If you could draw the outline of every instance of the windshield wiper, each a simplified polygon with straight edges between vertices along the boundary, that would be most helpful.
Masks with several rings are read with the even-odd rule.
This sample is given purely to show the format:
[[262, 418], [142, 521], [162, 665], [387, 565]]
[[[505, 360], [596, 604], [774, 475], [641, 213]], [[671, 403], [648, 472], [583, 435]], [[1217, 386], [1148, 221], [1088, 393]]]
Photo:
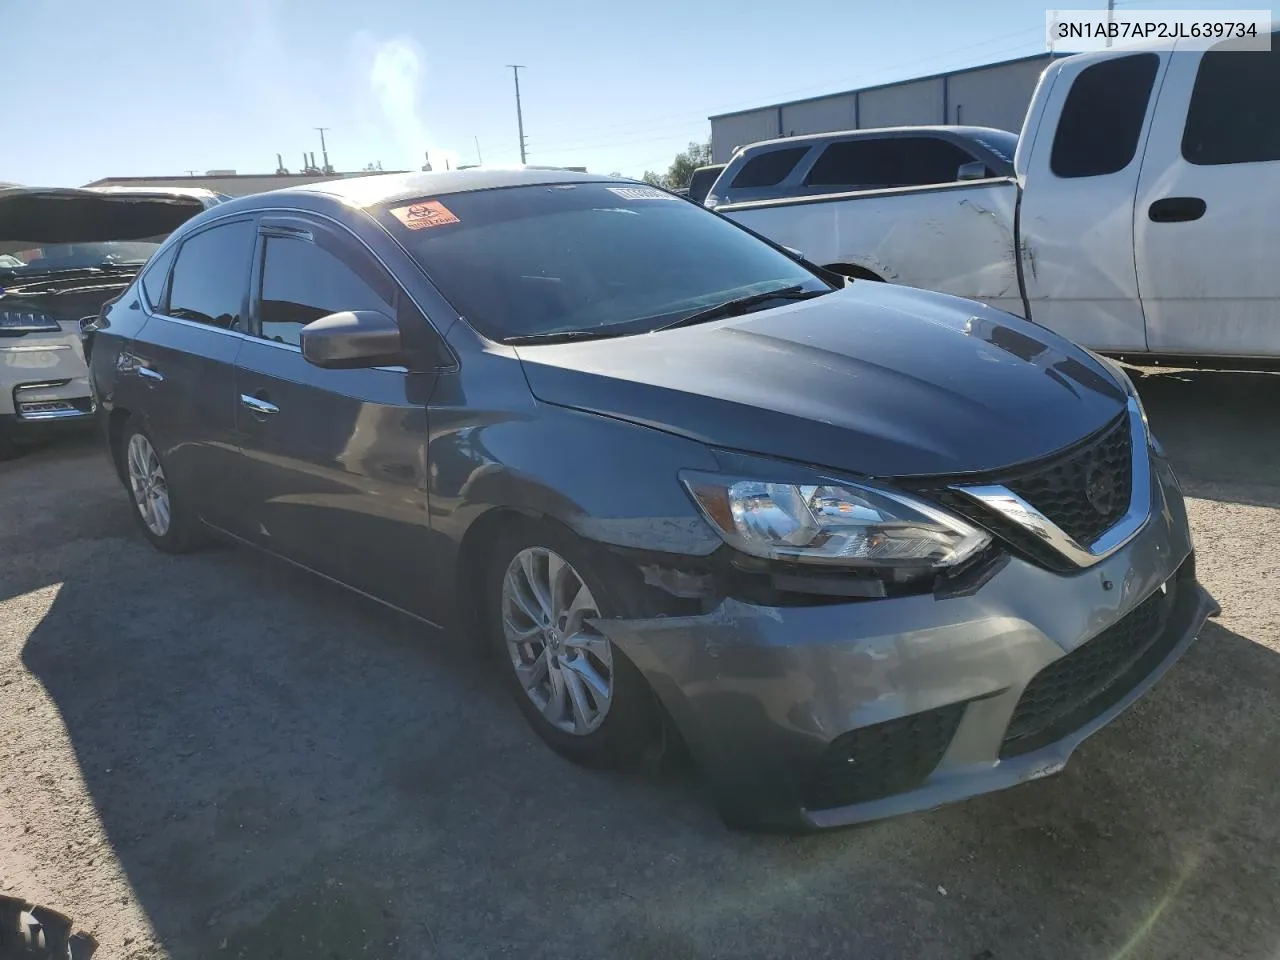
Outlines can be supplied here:
[[621, 333], [600, 329], [553, 331], [524, 335], [510, 336], [503, 339], [503, 343], [509, 345], [540, 345], [569, 342], [613, 338], [619, 337]]
[[807, 290], [801, 285], [797, 284], [755, 294], [730, 299], [690, 314], [668, 324], [656, 328], [656, 330], [666, 330], [698, 324], [745, 313], [752, 307], [773, 299], [802, 300], [821, 295], [831, 291], [823, 290]]

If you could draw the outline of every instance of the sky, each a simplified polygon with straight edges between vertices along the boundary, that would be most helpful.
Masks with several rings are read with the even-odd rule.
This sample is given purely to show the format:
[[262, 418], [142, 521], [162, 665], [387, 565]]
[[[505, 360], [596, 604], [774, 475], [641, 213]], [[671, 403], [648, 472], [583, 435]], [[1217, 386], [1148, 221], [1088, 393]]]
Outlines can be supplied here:
[[[591, 171], [638, 176], [647, 169], [664, 171], [688, 142], [709, 138], [708, 115], [1044, 52], [1045, 7], [1033, 0], [921, 0], [783, 3], [779, 0], [650, 0], [645, 5], [554, 0], [109, 0], [0, 0], [0, 144], [0, 181], [56, 186], [79, 185], [106, 176], [168, 176], [218, 169], [271, 174], [279, 152], [289, 170], [301, 167], [303, 151], [321, 152], [317, 126], [326, 126], [330, 162], [341, 171], [381, 162], [383, 169], [419, 169], [428, 150], [437, 169], [449, 162], [515, 163], [520, 161], [511, 65], [518, 62], [529, 163], [585, 166]], [[1177, 1], [1120, 0], [1122, 7], [1170, 9], [1196, 5]], [[1062, 6], [1106, 6], [1077, 0]]]

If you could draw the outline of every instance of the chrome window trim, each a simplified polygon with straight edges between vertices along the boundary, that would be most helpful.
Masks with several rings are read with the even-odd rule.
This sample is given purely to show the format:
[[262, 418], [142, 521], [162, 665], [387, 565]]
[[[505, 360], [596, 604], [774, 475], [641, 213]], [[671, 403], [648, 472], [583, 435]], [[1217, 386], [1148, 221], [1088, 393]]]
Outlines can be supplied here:
[[[302, 208], [286, 207], [264, 207], [225, 213], [200, 224], [199, 228], [181, 236], [172, 235], [152, 256], [158, 255], [170, 242], [183, 244], [192, 237], [224, 222], [239, 219], [260, 220], [263, 216], [290, 214], [316, 218], [327, 222], [343, 232], [367, 251], [389, 276], [397, 288], [417, 309], [452, 360], [452, 365], [442, 365], [436, 372], [447, 372], [459, 369], [459, 361], [456, 353], [422, 305], [403, 284], [386, 262], [369, 244], [338, 219], [327, 214]], [[256, 343], [269, 343], [276, 347], [301, 352], [300, 347], [268, 340], [242, 332], [186, 320], [154, 311], [143, 294], [138, 298], [143, 311], [150, 318], [187, 325], [197, 329], [210, 330]], [[396, 367], [380, 367], [372, 369], [401, 371], [407, 369]], [[143, 271], [133, 280], [136, 285]]]
[[999, 485], [953, 485], [951, 489], [964, 495], [1013, 522], [1043, 540], [1078, 567], [1083, 569], [1094, 565], [1117, 552], [1139, 534], [1148, 522], [1151, 511], [1151, 470], [1149, 444], [1141, 412], [1136, 401], [1131, 396], [1126, 404], [1131, 438], [1131, 499], [1126, 513], [1093, 543], [1087, 547], [1081, 545], [1037, 509], [1005, 486]]

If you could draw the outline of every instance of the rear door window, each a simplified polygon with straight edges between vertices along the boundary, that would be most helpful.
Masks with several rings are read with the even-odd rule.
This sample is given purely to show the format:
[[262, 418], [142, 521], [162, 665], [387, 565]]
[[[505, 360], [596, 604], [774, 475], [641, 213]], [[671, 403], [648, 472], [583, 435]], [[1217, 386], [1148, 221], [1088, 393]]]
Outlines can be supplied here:
[[1234, 50], [1232, 42], [1217, 45], [1203, 54], [1191, 96], [1182, 142], [1182, 154], [1189, 163], [1200, 165], [1216, 165], [1261, 162], [1280, 160], [1280, 33], [1272, 33], [1270, 52]]
[[1134, 160], [1160, 60], [1153, 52], [1104, 60], [1087, 67], [1077, 76], [1065, 100], [1052, 146], [1049, 168], [1060, 178], [1081, 178], [1117, 173]]
[[332, 313], [362, 310], [377, 311], [394, 318], [394, 285], [388, 281], [382, 290], [377, 290], [337, 254], [310, 241], [288, 237], [268, 236], [265, 241], [259, 313], [260, 337], [277, 342], [298, 345], [300, 329], [315, 320]]
[[809, 151], [809, 146], [772, 150], [758, 154], [748, 160], [734, 178], [731, 188], [757, 188], [777, 185], [789, 175], [803, 156]]
[[228, 330], [244, 330], [244, 301], [248, 286], [248, 275], [255, 239], [255, 228], [253, 220], [241, 220], [216, 226], [198, 233], [183, 242], [175, 263], [169, 293], [167, 315]]
[[829, 144], [815, 163], [807, 180], [808, 185], [838, 187], [853, 189], [931, 185], [956, 181], [959, 166], [975, 159], [969, 152], [948, 141], [933, 137], [895, 137], [851, 140]]
[[162, 312], [164, 308], [164, 297], [171, 268], [178, 248], [176, 244], [171, 246], [149, 264], [142, 275], [141, 281], [146, 301], [153, 311]]

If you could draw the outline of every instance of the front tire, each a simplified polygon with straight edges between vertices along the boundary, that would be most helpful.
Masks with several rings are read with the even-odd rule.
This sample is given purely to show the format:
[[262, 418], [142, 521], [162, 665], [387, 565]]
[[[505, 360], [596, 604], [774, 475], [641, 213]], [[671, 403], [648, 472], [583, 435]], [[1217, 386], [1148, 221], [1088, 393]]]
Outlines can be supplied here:
[[528, 524], [500, 536], [490, 556], [485, 578], [484, 625], [499, 668], [528, 723], [553, 750], [572, 761], [591, 767], [613, 767], [633, 764], [659, 739], [661, 726], [653, 695], [641, 674], [615, 645], [586, 621], [620, 615], [622, 608], [615, 590], [596, 571], [587, 550], [570, 536], [543, 524]]
[[134, 514], [145, 537], [159, 550], [170, 553], [183, 553], [194, 549], [203, 539], [199, 522], [186, 507], [186, 501], [173, 487], [170, 476], [150, 436], [136, 419], [129, 419], [121, 432], [118, 455], [123, 481], [134, 505]]

